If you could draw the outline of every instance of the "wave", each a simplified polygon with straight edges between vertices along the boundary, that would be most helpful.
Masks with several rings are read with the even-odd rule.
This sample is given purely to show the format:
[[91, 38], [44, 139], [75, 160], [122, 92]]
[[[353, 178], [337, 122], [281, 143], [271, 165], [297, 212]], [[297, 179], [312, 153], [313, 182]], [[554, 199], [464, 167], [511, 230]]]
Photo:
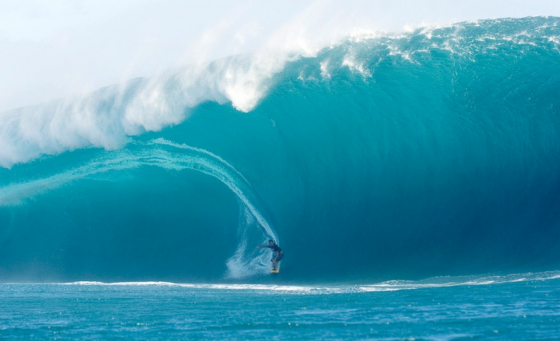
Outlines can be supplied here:
[[104, 281], [202, 281], [265, 276], [268, 256], [248, 247], [270, 238], [279, 239], [286, 254], [281, 279], [287, 281], [383, 281], [394, 278], [415, 279], [435, 276], [498, 272], [532, 272], [559, 268], [560, 247], [560, 122], [558, 118], [560, 78], [560, 18], [536, 18], [483, 20], [393, 34], [375, 33], [347, 37], [320, 49], [304, 52], [290, 51], [277, 55], [237, 56], [202, 65], [171, 70], [161, 75], [103, 89], [83, 97], [0, 113], [0, 173], [0, 277], [8, 279], [74, 280], [80, 278]]

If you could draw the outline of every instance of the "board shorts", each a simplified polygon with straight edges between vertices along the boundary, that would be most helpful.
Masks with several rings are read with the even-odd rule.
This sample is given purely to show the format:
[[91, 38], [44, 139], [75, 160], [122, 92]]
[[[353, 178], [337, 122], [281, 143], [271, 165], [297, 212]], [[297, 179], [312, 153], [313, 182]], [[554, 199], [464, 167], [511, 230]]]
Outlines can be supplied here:
[[[282, 260], [284, 256], [283, 252], [282, 252], [277, 256], [279, 257], [275, 260], [278, 262]], [[274, 260], [275, 258], [275, 253], [274, 255], [271, 260]]]

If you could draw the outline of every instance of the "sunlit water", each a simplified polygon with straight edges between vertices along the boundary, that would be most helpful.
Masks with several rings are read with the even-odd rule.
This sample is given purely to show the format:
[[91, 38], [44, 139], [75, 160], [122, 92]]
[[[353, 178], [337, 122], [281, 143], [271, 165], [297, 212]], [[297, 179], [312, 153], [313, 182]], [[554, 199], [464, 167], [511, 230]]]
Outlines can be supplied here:
[[541, 275], [521, 275], [510, 278], [482, 278], [464, 281], [446, 278], [435, 279], [425, 282], [391, 282], [370, 286], [298, 286], [231, 284], [209, 285], [178, 284], [158, 282], [116, 283], [81, 282], [66, 284], [0, 284], [0, 338], [5, 339], [207, 339], [371, 339], [394, 340], [463, 340], [478, 339], [501, 340], [551, 340], [560, 338], [560, 280], [556, 273]]

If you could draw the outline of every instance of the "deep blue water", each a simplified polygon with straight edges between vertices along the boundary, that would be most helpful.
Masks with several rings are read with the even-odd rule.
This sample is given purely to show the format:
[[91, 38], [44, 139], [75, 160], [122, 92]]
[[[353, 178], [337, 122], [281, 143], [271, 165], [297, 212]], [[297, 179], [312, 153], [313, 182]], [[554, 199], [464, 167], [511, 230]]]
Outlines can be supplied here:
[[486, 278], [440, 278], [417, 282], [391, 282], [373, 286], [285, 286], [263, 285], [196, 285], [164, 283], [119, 283], [110, 285], [99, 283], [48, 284], [0, 284], [0, 339], [140, 339], [148, 340], [211, 339], [265, 339], [278, 340], [331, 339], [431, 340], [556, 340], [560, 338], [560, 276], [557, 272]]

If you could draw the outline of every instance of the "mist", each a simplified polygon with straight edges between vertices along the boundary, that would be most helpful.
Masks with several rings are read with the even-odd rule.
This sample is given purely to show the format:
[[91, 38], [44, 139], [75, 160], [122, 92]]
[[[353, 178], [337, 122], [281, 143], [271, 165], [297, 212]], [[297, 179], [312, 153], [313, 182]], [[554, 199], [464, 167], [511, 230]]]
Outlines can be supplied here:
[[213, 0], [207, 1], [167, 1], [163, 4], [154, 0], [122, 1], [116, 2], [104, 0], [98, 1], [5, 1], [0, 2], [0, 111], [47, 102], [54, 99], [85, 94], [101, 87], [138, 77], [148, 77], [172, 67], [265, 50], [294, 50], [312, 52], [331, 41], [356, 32], [365, 32], [410, 30], [420, 26], [445, 25], [460, 21], [506, 17], [545, 16], [560, 16], [560, 2], [547, 0], [489, 1], [478, 0], [466, 1], [439, 0], [425, 1], [297, 1], [293, 0], [268, 2], [250, 0], [231, 2]]

